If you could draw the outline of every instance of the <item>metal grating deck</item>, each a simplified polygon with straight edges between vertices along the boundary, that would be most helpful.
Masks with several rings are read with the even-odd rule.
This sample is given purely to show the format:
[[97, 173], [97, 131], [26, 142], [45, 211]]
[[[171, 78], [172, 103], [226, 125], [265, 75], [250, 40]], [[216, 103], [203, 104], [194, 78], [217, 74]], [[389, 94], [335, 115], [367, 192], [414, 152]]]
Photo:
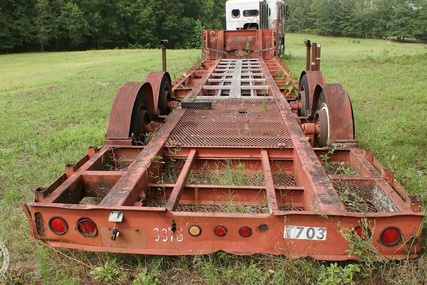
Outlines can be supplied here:
[[257, 98], [268, 95], [269, 86], [266, 84], [266, 80], [262, 70], [258, 59], [222, 59], [219, 63], [209, 79], [208, 79], [207, 84], [203, 86], [203, 97], [212, 97], [216, 99], [224, 98], [237, 98], [246, 97]]
[[280, 116], [279, 111], [273, 99], [254, 100], [248, 99], [230, 99], [213, 101], [212, 108], [208, 110], [194, 109], [188, 109], [170, 135], [167, 146], [190, 147], [257, 147], [280, 148], [293, 148], [289, 134]]

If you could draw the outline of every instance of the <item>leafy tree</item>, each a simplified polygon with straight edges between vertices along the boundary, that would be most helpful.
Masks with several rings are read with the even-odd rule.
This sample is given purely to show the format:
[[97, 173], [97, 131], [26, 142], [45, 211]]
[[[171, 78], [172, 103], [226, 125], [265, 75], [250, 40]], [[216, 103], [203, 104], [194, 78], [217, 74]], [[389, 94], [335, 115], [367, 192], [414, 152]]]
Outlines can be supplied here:
[[344, 36], [348, 36], [352, 37], [356, 36], [357, 32], [357, 23], [354, 15], [356, 10], [355, 8], [356, 4], [356, 0], [340, 0], [341, 4], [339, 8], [339, 13], [340, 14], [336, 15], [338, 19], [337, 21], [339, 26], [340, 31], [340, 35]]
[[126, 0], [118, 2], [118, 13], [122, 23], [124, 24], [128, 38], [128, 43], [132, 45], [136, 45], [144, 47], [153, 47], [155, 42], [157, 42], [157, 38], [155, 37], [157, 25], [156, 20], [156, 12], [154, 8], [152, 1], [133, 1]]
[[75, 47], [84, 42], [86, 37], [89, 33], [89, 25], [87, 21], [84, 16], [84, 13], [75, 3], [69, 2], [62, 7], [60, 18], [61, 26], [65, 32], [66, 37], [71, 41], [71, 46]]
[[339, 24], [341, 20], [341, 17], [339, 17], [341, 10], [341, 1], [331, 0], [317, 0], [319, 1], [314, 1], [310, 7], [310, 15], [315, 21], [315, 31], [320, 34], [323, 35], [341, 36], [341, 30]]
[[8, 51], [14, 48], [16, 44], [14, 36], [12, 32], [12, 27], [13, 25], [11, 12], [8, 5], [7, 1], [5, 1], [0, 3], [0, 50]]
[[413, 23], [413, 36], [418, 39], [423, 40], [427, 40], [427, 1], [425, 0], [420, 0], [418, 1], [413, 1], [413, 8], [416, 16]]
[[315, 27], [313, 25], [314, 19], [310, 9], [313, 2], [313, 0], [290, 0], [286, 2], [290, 8], [290, 18], [287, 23], [287, 27], [288, 31], [295, 32], [306, 32]]
[[0, 3], [0, 12], [1, 14], [0, 19], [2, 19], [0, 34], [1, 39], [5, 41], [0, 41], [0, 48], [6, 51], [12, 49], [19, 50], [35, 39], [34, 34], [34, 23], [35, 15], [34, 6], [29, 1], [23, 0], [2, 0]]
[[208, 29], [223, 29], [225, 20], [225, 1], [204, 0], [206, 1], [201, 1], [200, 9], [200, 13], [193, 14], [189, 14], [189, 16], [194, 15], [192, 16], [200, 15], [200, 19], [198, 19], [203, 27], [205, 27]]
[[54, 17], [49, 0], [37, 0], [35, 4], [35, 13], [36, 13], [34, 21], [35, 25], [35, 36], [40, 46], [40, 51], [44, 51], [47, 44], [52, 40], [53, 36], [53, 32], [55, 29], [54, 25], [55, 25]]
[[354, 21], [354, 27], [355, 31], [354, 36], [359, 37], [365, 38], [374, 37], [375, 10], [374, 1], [372, 0], [363, 0], [355, 2]]
[[123, 46], [127, 46], [127, 38], [125, 26], [117, 12], [118, 8], [118, 4], [122, 0], [79, 0], [79, 6], [84, 13], [87, 22], [90, 35], [87, 38], [88, 43], [92, 46], [99, 49], [104, 48], [114, 48]]

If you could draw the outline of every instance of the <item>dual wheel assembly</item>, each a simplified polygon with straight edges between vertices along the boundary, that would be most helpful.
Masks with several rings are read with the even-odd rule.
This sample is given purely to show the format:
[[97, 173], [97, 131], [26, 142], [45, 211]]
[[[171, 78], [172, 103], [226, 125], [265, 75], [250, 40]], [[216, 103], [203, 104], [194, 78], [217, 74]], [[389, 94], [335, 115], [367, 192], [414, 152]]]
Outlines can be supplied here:
[[299, 97], [300, 101], [299, 116], [303, 118], [302, 128], [312, 147], [343, 146], [355, 144], [354, 123], [353, 112], [351, 102], [347, 93], [341, 84], [326, 84], [322, 73], [318, 71], [305, 71], [301, 74], [299, 88]]
[[145, 145], [149, 133], [155, 132], [158, 127], [156, 120], [169, 114], [171, 110], [169, 102], [172, 102], [171, 93], [171, 78], [168, 72], [151, 72], [144, 82], [128, 82], [122, 85], [116, 94], [111, 108], [105, 142], [113, 142], [114, 144], [133, 145]]

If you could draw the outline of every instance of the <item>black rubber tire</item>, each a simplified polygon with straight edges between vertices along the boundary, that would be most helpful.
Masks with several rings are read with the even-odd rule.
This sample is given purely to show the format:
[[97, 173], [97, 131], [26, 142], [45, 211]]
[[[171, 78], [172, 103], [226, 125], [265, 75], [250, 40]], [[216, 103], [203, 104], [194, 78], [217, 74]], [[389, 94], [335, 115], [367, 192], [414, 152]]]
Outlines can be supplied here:
[[317, 147], [325, 147], [327, 144], [329, 136], [329, 123], [327, 111], [324, 109], [320, 109], [315, 112], [314, 120], [315, 124], [319, 124], [320, 126], [320, 134], [317, 136], [315, 136], [314, 146]]
[[144, 144], [146, 131], [145, 132], [144, 126], [150, 123], [153, 118], [148, 110], [148, 101], [144, 93], [140, 91], [138, 94], [133, 107], [131, 120], [130, 131], [129, 137], [133, 137], [133, 144], [138, 145]]
[[171, 111], [168, 105], [168, 103], [171, 99], [171, 83], [166, 75], [164, 75], [161, 82], [159, 91], [158, 108], [161, 116], [162, 115], [168, 115]]
[[317, 100], [317, 106], [316, 110], [320, 110], [321, 109], [323, 104], [326, 104], [326, 97], [324, 91], [320, 91], [322, 92], [319, 94], [318, 102]]
[[302, 105], [300, 115], [305, 117], [309, 117], [311, 112], [310, 113], [311, 108], [310, 103], [310, 91], [309, 89], [307, 76], [308, 75], [304, 74], [301, 79], [299, 83], [299, 90], [305, 92], [301, 92], [301, 98], [300, 98]]

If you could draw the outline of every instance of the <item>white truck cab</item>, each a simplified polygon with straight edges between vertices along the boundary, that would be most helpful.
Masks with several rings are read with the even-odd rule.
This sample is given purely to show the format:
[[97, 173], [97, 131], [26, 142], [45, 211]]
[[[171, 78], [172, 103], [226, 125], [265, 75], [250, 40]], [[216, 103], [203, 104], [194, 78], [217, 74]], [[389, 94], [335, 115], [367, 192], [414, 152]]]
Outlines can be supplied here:
[[253, 0], [230, 0], [226, 2], [226, 29], [229, 30], [254, 29], [267, 28], [279, 28], [284, 27], [284, 24], [287, 13], [287, 7], [283, 0], [269, 0], [265, 1]]
[[283, 0], [266, 0], [262, 1], [258, 0], [228, 0], [226, 3], [226, 30], [268, 29], [272, 29], [276, 30], [277, 52], [279, 57], [283, 55], [285, 48], [285, 21], [288, 15], [288, 7]]

